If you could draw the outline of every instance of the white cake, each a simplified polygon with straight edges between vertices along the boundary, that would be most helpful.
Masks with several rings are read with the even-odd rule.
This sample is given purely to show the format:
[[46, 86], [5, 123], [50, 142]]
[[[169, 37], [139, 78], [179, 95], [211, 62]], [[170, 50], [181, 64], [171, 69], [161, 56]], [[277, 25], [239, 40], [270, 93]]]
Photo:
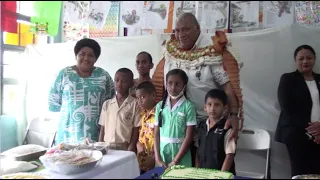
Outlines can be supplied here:
[[169, 168], [161, 175], [161, 179], [234, 179], [233, 173], [221, 171], [213, 169], [207, 169], [199, 168], [187, 167], [179, 165], [176, 165]]

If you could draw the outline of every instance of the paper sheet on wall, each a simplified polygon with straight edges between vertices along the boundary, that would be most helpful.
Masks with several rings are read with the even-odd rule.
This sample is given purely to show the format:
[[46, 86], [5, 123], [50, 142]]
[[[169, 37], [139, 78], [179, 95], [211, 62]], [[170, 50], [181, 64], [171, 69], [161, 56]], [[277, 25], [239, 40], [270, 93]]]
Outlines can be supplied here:
[[64, 20], [63, 29], [63, 42], [76, 41], [77, 41], [84, 38], [89, 38], [89, 24], [77, 24], [65, 21]]
[[132, 27], [128, 27], [127, 30], [127, 36], [139, 36], [143, 33], [142, 32], [141, 28]]
[[294, 16], [294, 3], [291, 1], [263, 1], [263, 20], [262, 22], [264, 27], [273, 27], [289, 25], [293, 24]]
[[257, 28], [259, 25], [259, 1], [231, 1], [230, 12], [231, 16], [230, 17], [230, 24], [231, 28]]
[[197, 7], [199, 7], [197, 15], [198, 15], [197, 18], [199, 22], [202, 29], [227, 29], [228, 27], [229, 7], [229, 2], [227, 1], [202, 1], [202, 5]]
[[121, 9], [120, 13], [121, 22], [120, 20], [121, 26], [122, 27], [132, 27], [132, 26], [141, 28], [141, 24], [143, 13], [144, 5], [144, 1], [122, 1], [121, 4]]
[[180, 14], [187, 12], [196, 15], [196, 1], [174, 1], [174, 6], [173, 19], [173, 23], [172, 27], [175, 28], [175, 25], [176, 21]]
[[142, 29], [167, 29], [168, 23], [168, 17], [170, 1], [145, 1], [143, 13], [142, 22]]
[[68, 22], [77, 23], [83, 23], [86, 21], [87, 15], [89, 11], [90, 7], [90, 1], [63, 1], [63, 20]]
[[87, 23], [92, 26], [96, 27], [99, 29], [103, 29], [111, 6], [111, 1], [91, 1], [90, 10], [87, 19]]
[[295, 7], [296, 15], [296, 21], [300, 24], [309, 27], [319, 27], [320, 25], [320, 1], [296, 1]]

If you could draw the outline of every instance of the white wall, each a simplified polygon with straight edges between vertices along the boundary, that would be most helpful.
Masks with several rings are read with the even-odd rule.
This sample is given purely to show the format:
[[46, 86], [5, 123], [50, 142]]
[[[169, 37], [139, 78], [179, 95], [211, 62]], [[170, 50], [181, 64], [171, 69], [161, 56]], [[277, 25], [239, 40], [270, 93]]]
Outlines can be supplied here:
[[[294, 49], [302, 44], [308, 44], [314, 47], [317, 53], [320, 54], [320, 39], [319, 37], [320, 29], [308, 29], [295, 24], [294, 26], [281, 28], [261, 30], [252, 32], [238, 33], [229, 34], [233, 46], [239, 49], [241, 60], [245, 63], [241, 71], [241, 86], [243, 90], [245, 121], [245, 127], [256, 127], [268, 130], [273, 135], [277, 124], [279, 113], [276, 96], [276, 91], [281, 74], [295, 70], [293, 56]], [[28, 49], [30, 55], [25, 66], [29, 66], [27, 74], [25, 78], [29, 79], [28, 110], [29, 117], [45, 113], [47, 109], [47, 103], [46, 103], [49, 86], [52, 82], [54, 76], [59, 70], [67, 65], [71, 65], [75, 63], [75, 57], [73, 51], [74, 43], [64, 43], [62, 44], [52, 44], [38, 47], [30, 46]], [[135, 58], [139, 51], [146, 51], [150, 52], [154, 59], [155, 64], [160, 60], [162, 39], [166, 36], [155, 35], [151, 36], [123, 37], [96, 39], [102, 47], [102, 53], [96, 65], [102, 67], [108, 71], [113, 78], [117, 69], [124, 67], [129, 67], [137, 77], [135, 66]], [[272, 178], [290, 178], [290, 165], [286, 151], [283, 145], [272, 141], [271, 167]], [[259, 154], [247, 154], [237, 153], [237, 163], [238, 169], [245, 169], [253, 171], [264, 172], [263, 157]], [[316, 69], [320, 69], [319, 62]]]

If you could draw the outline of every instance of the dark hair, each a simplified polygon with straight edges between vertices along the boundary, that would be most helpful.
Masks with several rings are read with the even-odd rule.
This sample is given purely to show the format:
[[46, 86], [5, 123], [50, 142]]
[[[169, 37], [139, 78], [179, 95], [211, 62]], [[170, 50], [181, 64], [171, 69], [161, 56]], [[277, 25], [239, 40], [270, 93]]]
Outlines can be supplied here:
[[98, 59], [101, 53], [101, 48], [98, 42], [92, 39], [86, 38], [79, 40], [76, 44], [74, 48], [74, 52], [76, 57], [78, 53], [79, 53], [82, 48], [87, 47], [91, 48], [94, 52], [95, 58]]
[[295, 51], [294, 54], [294, 58], [295, 60], [297, 55], [301, 50], [305, 49], [311, 51], [314, 56], [316, 57], [316, 54], [314, 50], [311, 46], [307, 45], [303, 45], [299, 46]]
[[148, 58], [150, 63], [153, 63], [153, 60], [151, 54], [147, 52], [143, 51], [139, 53], [138, 53], [137, 57], [138, 56], [142, 54], [148, 55], [147, 56]]
[[118, 69], [116, 73], [120, 72], [123, 73], [127, 74], [130, 78], [131, 79], [133, 79], [134, 76], [132, 71], [130, 69], [126, 68], [120, 68], [119, 71]]
[[[168, 78], [173, 75], [179, 75], [184, 82], [185, 85], [187, 85], [188, 81], [188, 77], [186, 73], [183, 70], [179, 69], [172, 69], [174, 70], [170, 70], [166, 75], [166, 81], [168, 81]], [[167, 97], [168, 99], [168, 93], [166, 89], [165, 92], [162, 102], [161, 107], [158, 118], [158, 126], [161, 127], [162, 125], [162, 120], [163, 122], [162, 115], [162, 110], [163, 110], [166, 103]], [[184, 93], [186, 96], [186, 90], [185, 88]]]
[[156, 92], [156, 89], [152, 82], [148, 81], [145, 81], [141, 83], [136, 87], [136, 90], [143, 90], [150, 94]]
[[218, 89], [213, 89], [209, 91], [205, 96], [205, 103], [207, 103], [208, 98], [212, 98], [217, 99], [221, 101], [223, 105], [227, 105], [228, 98], [226, 93], [222, 90]]

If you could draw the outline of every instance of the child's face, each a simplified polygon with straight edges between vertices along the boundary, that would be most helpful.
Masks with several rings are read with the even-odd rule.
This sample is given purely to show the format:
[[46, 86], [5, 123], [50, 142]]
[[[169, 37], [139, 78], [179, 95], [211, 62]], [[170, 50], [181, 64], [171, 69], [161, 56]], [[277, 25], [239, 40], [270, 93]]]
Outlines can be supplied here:
[[143, 53], [139, 55], [136, 58], [136, 66], [137, 70], [140, 75], [145, 75], [150, 73], [150, 71], [153, 67], [153, 63], [151, 63], [147, 55], [148, 54]]
[[115, 74], [114, 85], [115, 83], [115, 88], [116, 92], [120, 94], [124, 94], [129, 93], [129, 89], [133, 86], [133, 80], [128, 74], [120, 72], [118, 72]]
[[223, 115], [226, 109], [226, 105], [222, 105], [224, 104], [219, 99], [215, 98], [211, 98], [209, 97], [205, 105], [204, 109], [208, 114], [209, 118], [212, 119], [219, 120]]
[[167, 85], [167, 91], [171, 94], [169, 95], [176, 96], [180, 94], [180, 93], [183, 89], [185, 85], [183, 80], [182, 79], [179, 75], [170, 75], [168, 78], [166, 85]]
[[137, 91], [136, 89], [136, 97], [138, 101], [139, 106], [143, 109], [149, 109], [153, 108], [153, 106], [155, 103], [155, 93], [149, 93], [142, 89], [138, 89]]

